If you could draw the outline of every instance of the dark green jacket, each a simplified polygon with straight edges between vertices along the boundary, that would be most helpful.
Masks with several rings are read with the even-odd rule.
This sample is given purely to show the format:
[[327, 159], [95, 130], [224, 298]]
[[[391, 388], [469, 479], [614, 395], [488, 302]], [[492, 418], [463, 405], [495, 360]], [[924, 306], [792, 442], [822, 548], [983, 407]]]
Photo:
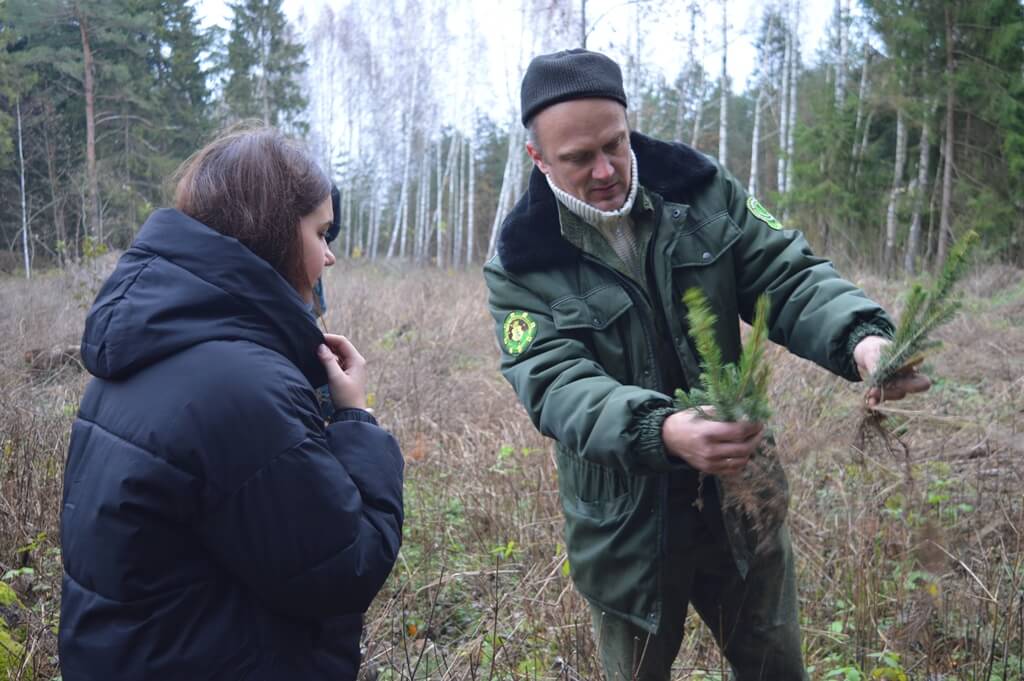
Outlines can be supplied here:
[[[682, 292], [696, 286], [704, 290], [718, 317], [717, 335], [726, 361], [735, 361], [741, 347], [739, 319], [751, 321], [756, 297], [766, 291], [771, 298], [770, 338], [793, 352], [851, 380], [860, 380], [851, 356], [852, 345], [869, 333], [891, 333], [892, 324], [881, 308], [850, 283], [839, 277], [829, 262], [813, 255], [800, 232], [776, 229], [751, 213], [744, 188], [715, 162], [685, 145], [665, 143], [633, 132], [631, 142], [638, 159], [639, 180], [655, 212], [654, 231], [646, 246], [646, 284], [641, 286], [605, 261], [573, 245], [561, 232], [558, 205], [542, 174], [534, 169], [527, 192], [503, 224], [496, 255], [483, 268], [502, 352], [501, 369], [539, 431], [555, 440], [568, 555], [576, 587], [593, 603], [655, 632], [661, 619], [660, 581], [663, 562], [669, 474], [688, 467], [665, 452], [660, 433], [677, 385], [666, 385], [666, 376], [682, 374], [689, 386], [699, 383], [699, 363], [687, 333]], [[744, 574], [752, 560], [741, 530], [725, 522], [738, 567]], [[514, 342], [505, 337], [517, 326]]]

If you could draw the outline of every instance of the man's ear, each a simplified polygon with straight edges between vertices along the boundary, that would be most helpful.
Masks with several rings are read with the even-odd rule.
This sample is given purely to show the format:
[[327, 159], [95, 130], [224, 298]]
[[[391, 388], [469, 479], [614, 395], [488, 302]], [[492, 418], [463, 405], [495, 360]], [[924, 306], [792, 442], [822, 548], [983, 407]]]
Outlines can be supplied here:
[[543, 159], [539, 150], [533, 146], [531, 142], [527, 141], [525, 144], [527, 153], [537, 168], [543, 173], [547, 174], [547, 167], [543, 160]]

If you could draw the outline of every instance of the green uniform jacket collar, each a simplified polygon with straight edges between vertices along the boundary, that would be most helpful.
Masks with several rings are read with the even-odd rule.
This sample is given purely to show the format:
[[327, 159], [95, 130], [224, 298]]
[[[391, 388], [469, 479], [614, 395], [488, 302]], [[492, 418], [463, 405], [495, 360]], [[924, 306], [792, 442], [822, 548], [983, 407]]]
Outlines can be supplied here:
[[[531, 174], [528, 190], [504, 220], [497, 246], [497, 251], [504, 269], [509, 272], [518, 273], [539, 270], [572, 262], [579, 258], [580, 250], [561, 235], [556, 200], [543, 174], [535, 167]], [[688, 203], [690, 195], [706, 186], [716, 176], [717, 168], [705, 155], [682, 143], [666, 143], [633, 131], [631, 135], [631, 145], [637, 157], [640, 183], [649, 190], [659, 193], [667, 200], [679, 203]]]

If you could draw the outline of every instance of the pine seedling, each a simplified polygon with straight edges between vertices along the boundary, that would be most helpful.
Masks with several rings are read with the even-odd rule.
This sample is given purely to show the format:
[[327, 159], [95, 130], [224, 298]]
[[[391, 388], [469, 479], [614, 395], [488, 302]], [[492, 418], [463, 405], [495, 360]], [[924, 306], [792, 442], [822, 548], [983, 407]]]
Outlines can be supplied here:
[[[758, 298], [751, 332], [743, 346], [738, 364], [724, 363], [714, 330], [717, 319], [701, 291], [693, 287], [684, 294], [690, 328], [701, 362], [700, 385], [692, 388], [688, 393], [680, 389], [675, 391], [676, 407], [681, 410], [695, 409], [707, 418], [719, 421], [747, 420], [765, 423], [771, 415], [767, 391], [770, 375], [770, 366], [765, 360], [769, 306], [769, 299], [765, 294]], [[754, 550], [760, 552], [769, 546], [775, 530], [784, 520], [788, 506], [785, 477], [771, 438], [767, 438], [740, 475], [719, 478], [723, 513], [744, 515], [748, 528], [761, 540]], [[705, 474], [701, 472], [696, 506], [702, 509]], [[704, 406], [713, 406], [713, 413], [703, 410]]]
[[953, 246], [937, 279], [931, 288], [927, 289], [920, 283], [913, 284], [908, 294], [905, 306], [894, 334], [893, 342], [884, 349], [877, 367], [868, 380], [870, 387], [882, 387], [903, 372], [920, 364], [927, 352], [940, 346], [941, 342], [931, 338], [931, 334], [941, 325], [951, 320], [962, 306], [962, 298], [957, 294], [953, 294], [953, 288], [966, 271], [970, 252], [979, 239], [978, 234], [972, 229]]
[[[724, 364], [715, 333], [716, 315], [712, 312], [703, 291], [691, 287], [684, 295], [683, 299], [687, 306], [691, 336], [694, 340], [701, 362], [700, 386], [693, 387], [688, 393], [680, 389], [675, 391], [676, 405], [679, 409], [696, 409], [709, 418], [720, 421], [737, 421], [742, 419], [763, 422], [771, 416], [767, 395], [770, 367], [764, 360], [767, 336], [767, 323], [769, 307], [768, 297], [763, 295], [757, 300], [752, 330], [742, 349], [738, 364]], [[714, 415], [705, 413], [701, 408], [706, 405], [714, 406]]]

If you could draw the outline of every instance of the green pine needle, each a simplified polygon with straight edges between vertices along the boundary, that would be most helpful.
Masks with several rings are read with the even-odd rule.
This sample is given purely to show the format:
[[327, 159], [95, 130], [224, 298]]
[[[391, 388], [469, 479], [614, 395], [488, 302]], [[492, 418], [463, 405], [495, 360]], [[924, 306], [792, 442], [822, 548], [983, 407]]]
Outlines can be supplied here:
[[688, 309], [689, 332], [695, 343], [701, 362], [700, 384], [689, 391], [675, 390], [676, 406], [680, 409], [697, 409], [706, 404], [715, 408], [714, 421], [737, 421], [743, 419], [762, 422], [770, 418], [771, 412], [768, 402], [767, 390], [770, 377], [770, 367], [764, 360], [766, 349], [769, 300], [766, 295], [760, 296], [757, 302], [752, 330], [742, 350], [738, 364], [723, 364], [721, 351], [715, 333], [717, 318], [711, 309], [703, 292], [696, 288], [685, 291], [683, 299]]
[[930, 337], [937, 328], [951, 320], [961, 308], [962, 300], [951, 292], [967, 269], [970, 252], [979, 239], [977, 232], [970, 230], [951, 249], [942, 270], [931, 288], [927, 290], [921, 283], [915, 283], [909, 291], [904, 309], [894, 335], [893, 342], [884, 349], [878, 365], [869, 379], [870, 387], [880, 387], [892, 380], [904, 369], [921, 361], [926, 352], [940, 346], [941, 342]]

